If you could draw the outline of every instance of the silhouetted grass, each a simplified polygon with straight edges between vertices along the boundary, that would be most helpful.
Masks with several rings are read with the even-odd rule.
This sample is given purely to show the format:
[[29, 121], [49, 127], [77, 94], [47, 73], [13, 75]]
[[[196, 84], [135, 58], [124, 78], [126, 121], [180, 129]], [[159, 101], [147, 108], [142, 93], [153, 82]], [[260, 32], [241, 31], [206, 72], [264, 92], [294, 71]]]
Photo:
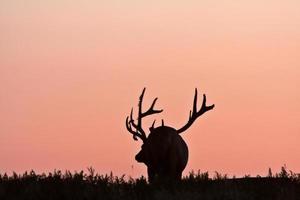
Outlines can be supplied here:
[[261, 199], [266, 200], [270, 199], [275, 200], [292, 200], [300, 199], [300, 175], [287, 170], [283, 166], [281, 172], [273, 175], [270, 168], [267, 177], [252, 177], [246, 176], [243, 178], [229, 178], [225, 175], [215, 172], [214, 176], [210, 178], [208, 172], [200, 173], [200, 171], [196, 172], [192, 172], [180, 182], [164, 184], [160, 183], [148, 184], [145, 177], [141, 177], [137, 179], [130, 178], [125, 181], [125, 176], [117, 177], [112, 174], [106, 175], [95, 174], [94, 168], [88, 168], [87, 174], [82, 171], [73, 173], [67, 171], [63, 173], [58, 170], [48, 174], [37, 174], [33, 171], [25, 173], [21, 175], [14, 173], [10, 177], [6, 174], [0, 174], [0, 200], [14, 199], [27, 200], [47, 200], [62, 199], [66, 200], [111, 199], [111, 200], [118, 199], [130, 200], [141, 199], [166, 199], [185, 199], [192, 200], [196, 199], [203, 200], [257, 200]]

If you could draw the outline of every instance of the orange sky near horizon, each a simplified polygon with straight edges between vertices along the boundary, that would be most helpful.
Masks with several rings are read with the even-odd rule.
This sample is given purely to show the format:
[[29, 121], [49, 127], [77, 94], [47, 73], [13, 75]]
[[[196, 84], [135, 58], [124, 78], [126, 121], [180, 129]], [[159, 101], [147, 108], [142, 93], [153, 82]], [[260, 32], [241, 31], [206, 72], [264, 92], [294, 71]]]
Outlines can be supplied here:
[[144, 104], [145, 108], [158, 96], [156, 107], [164, 109], [163, 113], [148, 118], [144, 126], [147, 131], [153, 119], [160, 121], [164, 119], [166, 125], [178, 128], [186, 123], [192, 104], [194, 88], [198, 87], [200, 107], [202, 93], [206, 93], [208, 104], [216, 104], [215, 109], [207, 113], [196, 121], [191, 128], [182, 135], [189, 147], [189, 161], [184, 173], [195, 170], [226, 173], [230, 175], [266, 175], [269, 166], [276, 172], [285, 164], [291, 171], [300, 172], [300, 2], [295, 0], [213, 1], [209, 0], [197, 1], [140, 1], [132, 0], [82, 1], [35, 1], [1, 0], [0, 8], [0, 173], [14, 171], [21, 172], [32, 169], [41, 172], [56, 169], [80, 170], [92, 166], [101, 174], [112, 171], [118, 175], [125, 174], [136, 177], [146, 173], [146, 167], [133, 159], [140, 148], [141, 142], [135, 142], [125, 128], [125, 119], [133, 106], [136, 111], [139, 96], [143, 87], [147, 87]]

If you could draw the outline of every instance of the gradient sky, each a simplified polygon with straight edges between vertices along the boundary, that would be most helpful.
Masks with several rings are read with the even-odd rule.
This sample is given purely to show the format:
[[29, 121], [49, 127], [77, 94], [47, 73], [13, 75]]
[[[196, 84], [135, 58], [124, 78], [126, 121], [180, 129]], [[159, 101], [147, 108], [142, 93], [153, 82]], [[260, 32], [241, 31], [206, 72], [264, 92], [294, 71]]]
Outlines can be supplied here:
[[144, 126], [147, 131], [153, 119], [164, 120], [166, 125], [178, 128], [185, 124], [191, 108], [195, 86], [200, 93], [206, 93], [208, 104], [214, 103], [217, 107], [197, 120], [189, 130], [182, 135], [189, 147], [190, 157], [185, 173], [193, 169], [212, 172], [216, 171], [233, 175], [266, 175], [269, 167], [278, 172], [283, 165], [296, 172], [300, 171], [300, 0], [276, 0], [180, 1], [108, 0], [104, 1], [82, 0], [75, 1], [65, 0], [40, 1], [36, 0], [0, 0], [0, 172], [23, 171], [33, 169], [39, 172], [61, 169], [80, 170], [92, 165], [101, 174], [113, 171], [116, 175], [124, 174], [135, 176], [146, 174], [146, 166], [136, 163], [134, 156], [139, 151], [141, 142], [135, 142], [126, 130], [124, 122], [132, 107], [136, 108], [139, 96], [143, 87], [147, 87], [145, 98], [145, 108], [155, 97], [159, 97], [156, 107], [165, 109], [162, 114], [150, 117]]

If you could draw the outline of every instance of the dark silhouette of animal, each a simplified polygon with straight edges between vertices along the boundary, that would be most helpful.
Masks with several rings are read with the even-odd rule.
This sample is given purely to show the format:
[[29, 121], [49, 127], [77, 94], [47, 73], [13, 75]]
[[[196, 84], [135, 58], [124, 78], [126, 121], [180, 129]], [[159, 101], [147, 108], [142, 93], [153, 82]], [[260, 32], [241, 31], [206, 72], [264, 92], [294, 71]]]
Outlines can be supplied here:
[[139, 99], [137, 122], [134, 121], [133, 116], [133, 107], [129, 116], [126, 119], [126, 129], [133, 135], [133, 139], [136, 140], [140, 138], [143, 142], [140, 152], [135, 157], [136, 161], [143, 163], [147, 166], [148, 180], [150, 183], [157, 179], [171, 181], [181, 180], [182, 173], [186, 166], [188, 159], [188, 147], [182, 138], [179, 134], [187, 130], [199, 116], [214, 108], [214, 105], [206, 106], [206, 97], [204, 93], [203, 97], [202, 105], [199, 111], [197, 111], [197, 89], [195, 89], [195, 93], [193, 105], [193, 109], [190, 113], [188, 121], [183, 127], [177, 130], [171, 127], [165, 126], [163, 119], [161, 126], [154, 128], [155, 120], [149, 129], [150, 133], [147, 137], [145, 132], [142, 127], [142, 119], [149, 115], [160, 113], [164, 110], [157, 110], [153, 109], [157, 99], [156, 97], [149, 109], [145, 112], [142, 111], [142, 104], [145, 91], [145, 87]]

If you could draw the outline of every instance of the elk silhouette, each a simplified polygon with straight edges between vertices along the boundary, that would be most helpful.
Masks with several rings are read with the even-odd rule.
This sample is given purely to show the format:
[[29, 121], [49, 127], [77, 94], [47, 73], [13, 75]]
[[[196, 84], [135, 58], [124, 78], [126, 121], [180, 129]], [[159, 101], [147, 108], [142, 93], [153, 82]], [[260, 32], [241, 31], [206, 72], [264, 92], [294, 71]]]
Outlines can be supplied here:
[[151, 184], [156, 179], [172, 181], [181, 180], [182, 173], [186, 166], [188, 159], [188, 147], [180, 135], [180, 134], [188, 129], [196, 119], [206, 112], [214, 108], [214, 105], [206, 106], [206, 97], [204, 93], [202, 105], [199, 111], [197, 111], [197, 88], [195, 89], [195, 93], [193, 105], [193, 109], [190, 113], [188, 121], [183, 127], [177, 130], [171, 127], [165, 126], [163, 119], [161, 126], [154, 128], [155, 120], [153, 121], [152, 125], [149, 129], [150, 133], [147, 137], [145, 132], [142, 127], [142, 119], [149, 115], [160, 113], [164, 110], [155, 110], [154, 107], [158, 98], [155, 98], [149, 109], [145, 112], [142, 111], [142, 104], [145, 91], [145, 87], [139, 99], [138, 109], [137, 124], [133, 118], [133, 107], [129, 116], [126, 119], [126, 129], [133, 135], [133, 139], [136, 140], [141, 139], [143, 143], [140, 151], [135, 157], [136, 161], [143, 163], [147, 166], [148, 180]]

